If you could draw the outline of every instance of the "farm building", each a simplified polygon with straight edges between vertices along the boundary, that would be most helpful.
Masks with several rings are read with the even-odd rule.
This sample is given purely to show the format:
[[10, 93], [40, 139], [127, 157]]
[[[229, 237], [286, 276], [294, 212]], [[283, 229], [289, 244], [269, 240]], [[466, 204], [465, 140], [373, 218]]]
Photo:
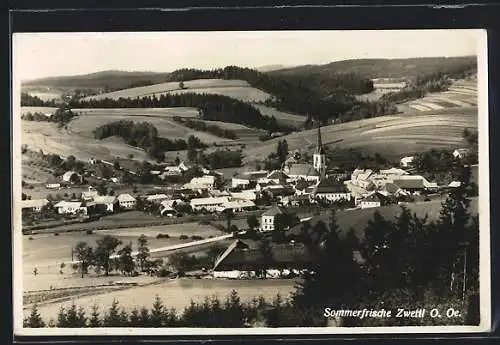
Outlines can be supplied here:
[[392, 179], [392, 182], [399, 187], [404, 191], [410, 193], [418, 194], [427, 191], [432, 191], [437, 190], [438, 187], [436, 183], [432, 183], [427, 181], [423, 176], [417, 175], [410, 175], [408, 176], [401, 176]]
[[310, 164], [298, 163], [296, 164], [292, 164], [288, 171], [288, 175], [291, 179], [296, 180], [300, 180], [300, 179], [308, 181], [319, 182], [320, 176], [317, 170]]
[[61, 187], [61, 183], [54, 177], [52, 177], [47, 180], [46, 187], [48, 189], [59, 189]]
[[[246, 241], [236, 240], [219, 256], [214, 265], [213, 274], [214, 278], [224, 278], [235, 279], [261, 277], [275, 278], [286, 277], [297, 274], [310, 267], [312, 261], [308, 251], [303, 244], [272, 244], [271, 251], [273, 259], [270, 263], [265, 263], [265, 258], [259, 249], [258, 244], [252, 241]], [[266, 266], [265, 272], [261, 267]]]
[[190, 204], [191, 208], [195, 211], [202, 211], [204, 210], [209, 212], [213, 212], [217, 211], [218, 208], [222, 206], [230, 200], [230, 198], [226, 196], [222, 197], [215, 197], [201, 198], [197, 198], [191, 199]]
[[62, 180], [65, 182], [73, 184], [76, 183], [82, 183], [83, 179], [82, 175], [79, 174], [73, 171], [66, 171], [62, 176]]
[[408, 157], [403, 157], [400, 161], [401, 166], [404, 168], [410, 167], [414, 159], [414, 156], [406, 156]]
[[48, 205], [49, 201], [46, 199], [38, 199], [34, 200], [22, 200], [21, 203], [21, 209], [24, 210], [28, 210], [34, 212], [40, 212], [44, 206]]
[[146, 201], [158, 203], [164, 200], [170, 199], [171, 198], [167, 195], [165, 194], [152, 194], [154, 195], [150, 195], [146, 196]]
[[387, 197], [382, 194], [378, 192], [375, 192], [371, 194], [360, 200], [359, 206], [363, 209], [376, 207], [380, 207], [388, 204], [388, 200]]
[[320, 182], [317, 186], [314, 194], [315, 198], [319, 199], [323, 199], [331, 202], [335, 202], [344, 200], [349, 201], [351, 198], [351, 193], [344, 184], [332, 178], [327, 178]]
[[282, 200], [280, 199], [286, 196], [290, 196], [295, 194], [295, 190], [292, 186], [284, 185], [286, 186], [280, 185], [272, 185], [265, 187], [262, 192], [263, 195], [267, 195], [270, 199], [277, 200]]
[[224, 203], [215, 210], [218, 212], [225, 212], [230, 210], [234, 212], [241, 212], [245, 210], [255, 209], [256, 206], [254, 202], [250, 200], [236, 199], [231, 199]]
[[114, 211], [115, 205], [118, 204], [118, 199], [114, 196], [96, 196], [93, 201], [95, 205], [100, 205], [104, 208], [105, 212], [113, 213]]
[[83, 206], [82, 202], [61, 201], [54, 205], [54, 206], [58, 211], [59, 214], [74, 214], [78, 213], [87, 214], [87, 207]]
[[205, 175], [201, 177], [196, 177], [192, 178], [189, 184], [192, 188], [207, 189], [213, 189], [215, 184], [215, 180], [216, 180], [215, 176], [209, 175]]
[[264, 177], [259, 179], [257, 182], [259, 184], [263, 184], [267, 183], [272, 182], [276, 184], [284, 184], [289, 180], [289, 176], [283, 172], [279, 170], [275, 170], [273, 171], [272, 171]]
[[136, 204], [136, 199], [131, 195], [127, 193], [124, 193], [117, 196], [117, 200], [119, 205], [122, 209], [134, 209]]
[[231, 191], [230, 196], [237, 199], [249, 200], [254, 201], [257, 199], [257, 193], [253, 191], [243, 191], [239, 192], [232, 192]]
[[275, 220], [276, 216], [281, 214], [285, 214], [285, 211], [281, 208], [276, 206], [271, 208], [264, 212], [261, 216], [261, 230], [264, 231], [274, 231]]

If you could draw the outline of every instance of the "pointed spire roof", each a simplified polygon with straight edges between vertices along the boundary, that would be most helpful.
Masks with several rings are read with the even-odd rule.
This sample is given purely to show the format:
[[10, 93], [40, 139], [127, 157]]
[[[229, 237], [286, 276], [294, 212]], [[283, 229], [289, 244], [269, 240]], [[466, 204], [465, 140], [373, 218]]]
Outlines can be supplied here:
[[316, 153], [319, 154], [324, 154], [323, 145], [322, 146], [321, 130], [321, 126], [319, 120], [317, 123], [317, 142]]

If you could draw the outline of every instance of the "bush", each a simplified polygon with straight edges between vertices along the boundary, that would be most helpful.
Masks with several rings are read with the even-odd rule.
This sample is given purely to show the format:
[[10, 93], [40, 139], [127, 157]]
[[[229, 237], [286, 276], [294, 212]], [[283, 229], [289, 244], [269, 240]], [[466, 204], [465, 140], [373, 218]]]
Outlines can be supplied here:
[[86, 231], [87, 236], [88, 235], [92, 235], [93, 234], [93, 230], [89, 229], [87, 230]]
[[169, 234], [161, 234], [161, 233], [157, 235], [156, 237], [157, 239], [168, 238], [166, 239], [170, 238]]
[[202, 220], [198, 222], [198, 224], [203, 225], [209, 225], [210, 223], [210, 221], [206, 220]]
[[186, 235], [180, 235], [179, 238], [180, 240], [184, 240], [188, 239], [188, 236]]
[[54, 236], [59, 236], [59, 232], [54, 232]]
[[35, 239], [31, 236], [27, 239], [32, 240], [33, 240]]
[[167, 277], [173, 272], [166, 270], [168, 269], [162, 268], [157, 272], [157, 276], [160, 277]]
[[193, 240], [203, 240], [203, 237], [201, 236], [196, 235], [192, 235], [191, 238]]

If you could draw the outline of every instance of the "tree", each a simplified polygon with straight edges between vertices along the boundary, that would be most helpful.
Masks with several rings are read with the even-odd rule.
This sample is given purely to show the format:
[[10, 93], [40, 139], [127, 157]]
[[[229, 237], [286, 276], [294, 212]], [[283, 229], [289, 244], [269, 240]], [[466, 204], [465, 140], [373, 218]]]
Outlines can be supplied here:
[[162, 327], [165, 325], [163, 324], [165, 312], [165, 308], [162, 301], [159, 297], [160, 296], [156, 295], [154, 301], [152, 311], [151, 309], [150, 322], [152, 327]]
[[99, 308], [97, 304], [94, 304], [91, 309], [91, 316], [89, 320], [89, 327], [95, 328], [100, 327], [101, 327], [101, 321], [99, 317], [100, 317]]
[[123, 274], [130, 274], [134, 271], [135, 265], [133, 258], [131, 254], [132, 252], [132, 248], [130, 244], [125, 246], [120, 250], [118, 252], [119, 258], [119, 262], [120, 270], [121, 270]]
[[247, 219], [247, 224], [250, 230], [254, 230], [258, 227], [259, 223], [256, 215], [252, 214]]
[[40, 328], [45, 327], [45, 323], [42, 319], [39, 313], [37, 303], [33, 304], [33, 305], [29, 316], [24, 320], [23, 325], [24, 327], [35, 328]]
[[104, 269], [106, 277], [109, 275], [110, 267], [110, 257], [116, 250], [117, 246], [121, 244], [121, 241], [114, 237], [107, 235], [97, 241], [97, 246], [95, 250], [95, 263]]
[[103, 322], [103, 326], [106, 327], [118, 327], [122, 326], [122, 322], [119, 311], [119, 304], [117, 300], [113, 300], [112, 304], [105, 316]]
[[180, 165], [181, 162], [179, 156], [177, 155], [175, 159], [174, 163], [176, 166]]
[[113, 164], [114, 169], [116, 170], [120, 170], [121, 167], [120, 166], [119, 160], [117, 159], [116, 159]]
[[139, 264], [141, 271], [145, 271], [144, 270], [146, 266], [146, 262], [150, 254], [148, 246], [148, 242], [147, 237], [143, 234], [141, 234], [137, 241], [138, 247], [138, 253], [136, 257], [139, 263]]
[[264, 236], [261, 240], [259, 245], [258, 250], [261, 256], [260, 272], [260, 276], [265, 279], [266, 279], [267, 275], [267, 271], [274, 261], [271, 242]]
[[196, 142], [196, 138], [192, 135], [188, 137], [187, 146], [187, 157], [190, 162], [195, 162], [198, 155], [198, 154]]
[[88, 245], [87, 243], [82, 241], [83, 242], [78, 242], [74, 249], [73, 249], [76, 257], [79, 262], [79, 266], [81, 274], [82, 279], [83, 278], [85, 273], [88, 273], [88, 267], [92, 264], [93, 258], [93, 248]]

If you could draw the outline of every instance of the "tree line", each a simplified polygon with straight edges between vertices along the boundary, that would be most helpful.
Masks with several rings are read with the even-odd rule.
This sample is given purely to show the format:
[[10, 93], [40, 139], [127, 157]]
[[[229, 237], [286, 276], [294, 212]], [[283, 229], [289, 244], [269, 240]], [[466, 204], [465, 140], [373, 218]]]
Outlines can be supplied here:
[[58, 108], [54, 113], [48, 116], [42, 113], [38, 112], [33, 113], [29, 112], [21, 115], [21, 120], [32, 121], [44, 121], [57, 123], [59, 127], [63, 127], [69, 122], [77, 115], [68, 108]]
[[155, 126], [148, 122], [143, 122], [139, 123], [126, 120], [119, 120], [99, 126], [93, 131], [94, 138], [100, 140], [112, 136], [117, 136], [125, 140], [128, 145], [141, 148], [147, 152], [150, 157], [163, 161], [165, 157], [164, 151], [176, 151], [188, 149], [190, 145], [196, 148], [204, 148], [207, 146], [194, 136], [189, 137], [187, 142], [183, 139], [172, 140], [158, 136], [158, 131]]
[[224, 129], [219, 126], [205, 123], [206, 122], [191, 119], [179, 117], [174, 115], [173, 120], [189, 128], [199, 131], [207, 132], [220, 137], [235, 140], [239, 138], [234, 131], [228, 129]]
[[37, 96], [30, 95], [29, 93], [23, 92], [21, 94], [21, 106], [45, 107], [57, 107], [57, 105], [54, 99], [47, 101], [42, 100], [42, 99]]
[[292, 129], [287, 126], [279, 125], [274, 117], [262, 115], [259, 110], [250, 105], [226, 96], [209, 94], [184, 93], [180, 94], [162, 94], [157, 97], [156, 95], [133, 98], [121, 98], [117, 99], [105, 98], [104, 99], [74, 100], [70, 103], [71, 107], [76, 108], [152, 108], [175, 107], [193, 107], [198, 109], [201, 119], [206, 120], [229, 122], [243, 124], [251, 127], [264, 129], [270, 132], [291, 131]]

